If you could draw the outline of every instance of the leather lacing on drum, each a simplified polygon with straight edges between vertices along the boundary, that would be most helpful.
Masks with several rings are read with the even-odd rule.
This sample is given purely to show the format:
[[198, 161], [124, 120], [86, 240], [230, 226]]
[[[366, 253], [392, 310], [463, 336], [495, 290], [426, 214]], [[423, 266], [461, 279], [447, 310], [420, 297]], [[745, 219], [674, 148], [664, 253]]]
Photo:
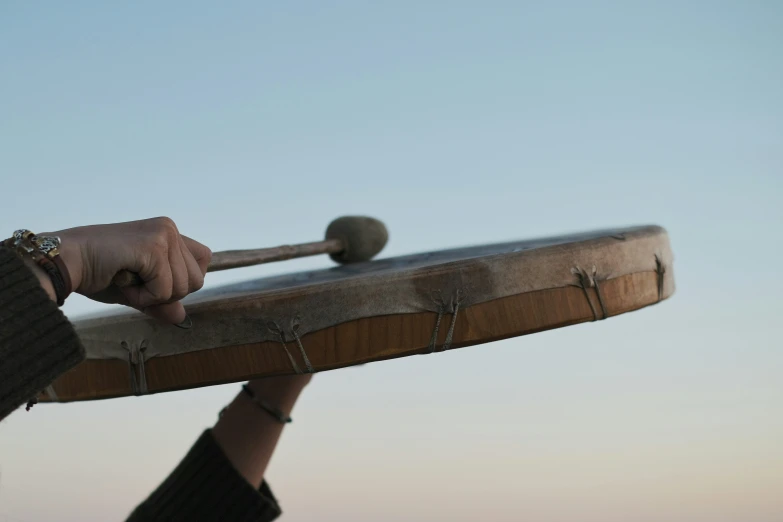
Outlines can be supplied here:
[[[132, 394], [137, 396], [147, 394], [148, 390], [145, 366], [145, 355], [148, 345], [147, 340], [143, 340], [137, 345], [130, 346], [125, 340], [121, 342], [122, 348], [128, 351], [129, 380]], [[137, 377], [137, 368], [138, 370], [138, 380]]]
[[[580, 287], [583, 291], [592, 312], [594, 320], [601, 320], [607, 318], [607, 311], [601, 293], [599, 281], [597, 277], [597, 268], [593, 266], [590, 273], [578, 267], [572, 268], [572, 273], [577, 276], [577, 284], [572, 284], [572, 286]], [[594, 287], [598, 300], [601, 314], [600, 318], [587, 290]]]
[[54, 389], [53, 385], [49, 385], [44, 390], [48, 397], [50, 401], [55, 402], [59, 402], [58, 396], [57, 395]]
[[[299, 349], [306, 367], [308, 373], [314, 373], [314, 369], [307, 355], [299, 336], [300, 322], [300, 316], [297, 314], [291, 321], [290, 330]], [[303, 373], [290, 351], [287, 349], [285, 331], [275, 322], [271, 321], [267, 323], [267, 328], [278, 336], [285, 352], [296, 374], [301, 374]]]
[[[433, 301], [437, 306], [437, 315], [435, 324], [429, 346], [429, 352], [444, 351], [449, 349], [452, 342], [454, 330], [459, 309], [465, 298], [465, 293], [459, 288], [447, 307], [444, 301], [440, 290], [434, 290], [431, 295]], [[443, 344], [438, 351], [436, 344], [440, 325], [442, 317], [447, 310], [451, 310], [452, 318], [446, 338]]]
[[656, 254], [655, 257], [657, 280], [658, 299], [659, 303], [663, 298], [664, 290], [664, 279], [666, 271], [666, 266], [663, 262], [660, 256]]

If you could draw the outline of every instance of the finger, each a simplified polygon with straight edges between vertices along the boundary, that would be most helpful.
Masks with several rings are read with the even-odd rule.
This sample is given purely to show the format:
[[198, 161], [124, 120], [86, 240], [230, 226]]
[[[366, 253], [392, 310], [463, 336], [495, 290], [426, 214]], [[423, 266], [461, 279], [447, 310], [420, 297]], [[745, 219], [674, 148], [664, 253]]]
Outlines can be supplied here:
[[138, 273], [144, 282], [143, 286], [129, 286], [121, 289], [131, 306], [140, 310], [155, 305], [169, 302], [172, 298], [173, 288], [173, 276], [168, 253], [168, 249], [164, 252], [158, 252], [151, 256], [150, 261]]
[[173, 324], [181, 324], [186, 318], [186, 312], [182, 303], [178, 301], [174, 302], [150, 306], [142, 310], [145, 314], [156, 319]]
[[106, 288], [98, 292], [93, 293], [85, 296], [93, 300], [105, 303], [126, 305], [130, 307], [130, 303], [128, 299], [119, 288], [113, 285], [111, 285]]
[[188, 287], [189, 293], [195, 292], [203, 287], [204, 281], [204, 273], [193, 255], [186, 245], [183, 238], [180, 236], [180, 249], [183, 254], [184, 261], [187, 267], [188, 277]]
[[177, 301], [185, 297], [189, 292], [189, 283], [188, 268], [180, 245], [179, 238], [174, 240], [169, 252], [169, 259], [172, 275], [172, 290], [171, 301]]
[[212, 256], [211, 250], [206, 246], [186, 236], [182, 235], [181, 237], [184, 243], [200, 267], [202, 274], [206, 274], [208, 266]]

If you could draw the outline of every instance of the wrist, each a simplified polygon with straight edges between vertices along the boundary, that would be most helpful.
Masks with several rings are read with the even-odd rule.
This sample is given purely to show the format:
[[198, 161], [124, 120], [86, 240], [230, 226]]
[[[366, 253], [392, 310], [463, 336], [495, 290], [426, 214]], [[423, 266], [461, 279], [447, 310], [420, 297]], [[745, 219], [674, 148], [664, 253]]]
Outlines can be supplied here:
[[51, 299], [59, 305], [63, 304], [64, 300], [71, 291], [71, 282], [67, 268], [59, 254], [61, 243], [59, 236], [38, 235], [27, 229], [18, 229], [13, 232], [12, 236], [2, 242], [2, 246], [12, 249], [35, 276], [38, 280], [39, 284]]
[[83, 263], [81, 246], [72, 238], [68, 237], [67, 231], [39, 234], [43, 236], [46, 235], [57, 236], [61, 238], [61, 243], [58, 249], [60, 258], [68, 271], [71, 281], [72, 292], [77, 292], [81, 285], [83, 277]]
[[83, 277], [83, 265], [81, 249], [80, 245], [71, 241], [64, 240], [60, 250], [61, 251], [60, 255], [70, 275], [72, 284], [73, 292], [77, 292], [80, 288]]

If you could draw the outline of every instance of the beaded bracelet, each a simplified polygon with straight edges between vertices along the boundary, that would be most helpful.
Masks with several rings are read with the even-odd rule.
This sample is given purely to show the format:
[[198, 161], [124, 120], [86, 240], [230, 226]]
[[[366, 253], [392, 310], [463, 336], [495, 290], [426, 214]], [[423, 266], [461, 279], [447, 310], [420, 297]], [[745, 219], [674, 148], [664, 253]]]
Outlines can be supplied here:
[[16, 251], [19, 256], [29, 258], [44, 270], [52, 281], [58, 306], [62, 306], [65, 300], [72, 291], [72, 285], [70, 275], [60, 255], [59, 249], [61, 242], [60, 238], [55, 236], [38, 236], [26, 229], [21, 229], [14, 232], [12, 236], [3, 242], [3, 246]]

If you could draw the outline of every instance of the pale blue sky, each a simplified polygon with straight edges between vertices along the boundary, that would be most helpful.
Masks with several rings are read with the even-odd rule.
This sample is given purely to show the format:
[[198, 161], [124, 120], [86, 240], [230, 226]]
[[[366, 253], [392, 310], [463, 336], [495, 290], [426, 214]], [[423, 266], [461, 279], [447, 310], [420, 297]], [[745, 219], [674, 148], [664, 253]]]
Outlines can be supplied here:
[[[628, 224], [657, 223], [670, 230], [678, 294], [660, 306], [606, 321], [429, 357], [409, 358], [319, 375], [303, 399], [269, 474], [289, 520], [402, 520], [476, 520], [489, 509], [494, 520], [780, 520], [783, 504], [774, 494], [783, 488], [783, 393], [780, 313], [783, 208], [783, 5], [779, 2], [400, 2], [266, 2], [2, 3], [0, 7], [0, 222], [8, 229], [52, 230], [78, 225], [169, 215], [188, 234], [219, 250], [318, 239], [329, 220], [341, 214], [366, 213], [386, 220], [392, 234], [386, 255]], [[0, 521], [119, 519], [162, 478], [237, 388], [223, 386], [173, 394], [73, 405], [46, 406], [15, 414], [0, 425]], [[329, 264], [322, 258], [209, 275], [208, 285]], [[70, 317], [102, 308], [79, 296], [65, 306]]]

